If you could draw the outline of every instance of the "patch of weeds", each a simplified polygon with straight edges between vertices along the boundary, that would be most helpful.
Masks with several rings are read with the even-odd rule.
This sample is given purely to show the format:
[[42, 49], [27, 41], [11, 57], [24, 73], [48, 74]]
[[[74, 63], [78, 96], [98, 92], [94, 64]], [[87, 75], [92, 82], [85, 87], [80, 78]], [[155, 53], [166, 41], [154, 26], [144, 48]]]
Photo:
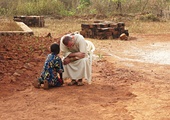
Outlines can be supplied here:
[[17, 48], [20, 52], [21, 49], [21, 46], [18, 45]]
[[101, 60], [103, 57], [104, 56], [100, 53], [99, 55], [98, 53], [98, 58]]
[[35, 51], [34, 50], [33, 46], [29, 46], [30, 53], [31, 52]]
[[157, 22], [161, 20], [158, 18], [158, 17], [151, 13], [148, 14], [140, 16], [140, 18], [139, 19], [143, 21], [152, 21], [156, 22], [157, 20]]
[[37, 37], [36, 42], [39, 43], [39, 39]]
[[45, 46], [41, 44], [40, 47], [41, 50], [44, 54], [45, 50]]

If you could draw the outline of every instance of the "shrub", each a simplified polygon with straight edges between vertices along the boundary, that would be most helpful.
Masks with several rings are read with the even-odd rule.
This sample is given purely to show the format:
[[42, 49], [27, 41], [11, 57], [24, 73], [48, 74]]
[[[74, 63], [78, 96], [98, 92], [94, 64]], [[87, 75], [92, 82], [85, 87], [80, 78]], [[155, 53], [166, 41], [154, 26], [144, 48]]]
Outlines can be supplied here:
[[143, 21], [160, 21], [160, 19], [156, 16], [150, 13], [148, 14], [147, 14], [140, 16], [140, 18], [139, 19]]

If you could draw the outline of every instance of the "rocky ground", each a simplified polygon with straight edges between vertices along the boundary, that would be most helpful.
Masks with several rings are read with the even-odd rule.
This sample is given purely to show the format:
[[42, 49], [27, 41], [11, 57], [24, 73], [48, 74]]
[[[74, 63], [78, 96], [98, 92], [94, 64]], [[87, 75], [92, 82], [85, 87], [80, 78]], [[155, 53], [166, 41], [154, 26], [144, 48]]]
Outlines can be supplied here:
[[92, 84], [88, 84], [84, 80], [85, 86], [66, 86], [69, 80], [65, 80], [65, 84], [61, 87], [56, 88], [52, 88], [48, 90], [41, 89], [37, 89], [32, 86], [32, 81], [38, 78], [42, 69], [46, 55], [49, 53], [48, 49], [50, 44], [57, 41], [58, 39], [47, 37], [38, 37], [32, 36], [28, 37], [24, 36], [16, 36], [0, 37], [0, 114], [0, 120], [45, 120], [43, 119], [51, 120], [87, 120], [170, 120], [170, 70], [169, 72], [170, 64], [170, 34], [130, 34], [129, 40], [125, 41], [117, 40], [100, 40], [88, 39], [94, 43], [96, 50], [94, 53], [93, 67], [92, 76], [93, 74]]

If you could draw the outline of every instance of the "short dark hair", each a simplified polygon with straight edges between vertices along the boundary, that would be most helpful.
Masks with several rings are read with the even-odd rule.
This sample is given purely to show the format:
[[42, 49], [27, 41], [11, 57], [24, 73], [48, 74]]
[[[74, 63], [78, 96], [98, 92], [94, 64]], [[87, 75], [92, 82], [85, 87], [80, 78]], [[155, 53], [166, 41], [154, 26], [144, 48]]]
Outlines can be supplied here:
[[51, 52], [56, 53], [54, 54], [59, 54], [60, 50], [60, 48], [58, 44], [57, 43], [53, 43], [50, 47]]
[[68, 42], [72, 40], [72, 37], [70, 36], [64, 36], [63, 40], [63, 44], [66, 45], [68, 45]]

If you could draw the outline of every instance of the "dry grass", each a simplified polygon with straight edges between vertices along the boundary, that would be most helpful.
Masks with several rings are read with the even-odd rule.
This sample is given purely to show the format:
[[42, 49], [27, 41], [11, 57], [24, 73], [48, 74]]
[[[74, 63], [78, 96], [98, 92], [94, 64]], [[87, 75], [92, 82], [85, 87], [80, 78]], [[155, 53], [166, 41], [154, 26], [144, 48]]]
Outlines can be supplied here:
[[[33, 30], [35, 35], [38, 36], [44, 36], [48, 34], [49, 32], [51, 33], [53, 37], [59, 37], [66, 33], [71, 32], [77, 31], [81, 31], [81, 24], [89, 22], [90, 21], [86, 21], [78, 19], [71, 19], [59, 20], [53, 19], [47, 18], [49, 19], [45, 19], [45, 27], [43, 28], [36, 28], [32, 27], [31, 29]], [[153, 34], [168, 33], [169, 31], [170, 22], [147, 22], [135, 21], [131, 21], [129, 22], [125, 22], [126, 26], [126, 29], [128, 29], [130, 34], [132, 33]], [[91, 21], [93, 21], [92, 19]]]
[[147, 22], [133, 21], [134, 22], [130, 22], [127, 24], [127, 28], [129, 31], [129, 33], [135, 33], [150, 34], [157, 34], [164, 33], [168, 33], [170, 32], [169, 29], [170, 24], [169, 20], [168, 22]]
[[21, 28], [12, 20], [5, 19], [1, 19], [0, 22], [0, 31], [23, 31], [22, 28]]
[[[63, 34], [72, 32], [77, 31], [81, 31], [81, 24], [84, 23], [91, 22], [94, 20], [86, 21], [79, 19], [73, 18], [69, 18], [60, 20], [48, 18], [46, 18], [45, 21], [45, 27], [41, 28], [37, 27], [31, 27], [31, 28], [36, 36], [45, 36], [49, 33], [51, 33], [53, 37], [61, 37]], [[170, 22], [150, 22], [132, 21], [127, 21], [126, 23], [125, 21], [126, 27], [126, 29], [128, 29], [130, 34], [133, 33], [151, 34], [169, 33], [169, 30]], [[0, 22], [1, 26], [0, 27], [0, 31], [8, 31], [6, 30], [12, 31], [21, 30], [21, 29], [16, 23], [11, 20], [1, 20]]]
[[47, 18], [49, 19], [45, 19], [45, 27], [41, 28], [39, 28], [31, 27], [31, 29], [35, 32], [33, 33], [37, 36], [45, 36], [49, 33], [51, 33], [53, 37], [59, 37], [66, 33], [74, 32], [76, 31], [80, 31], [81, 29], [81, 23], [84, 23], [80, 20], [67, 19], [61, 20], [53, 19]]

